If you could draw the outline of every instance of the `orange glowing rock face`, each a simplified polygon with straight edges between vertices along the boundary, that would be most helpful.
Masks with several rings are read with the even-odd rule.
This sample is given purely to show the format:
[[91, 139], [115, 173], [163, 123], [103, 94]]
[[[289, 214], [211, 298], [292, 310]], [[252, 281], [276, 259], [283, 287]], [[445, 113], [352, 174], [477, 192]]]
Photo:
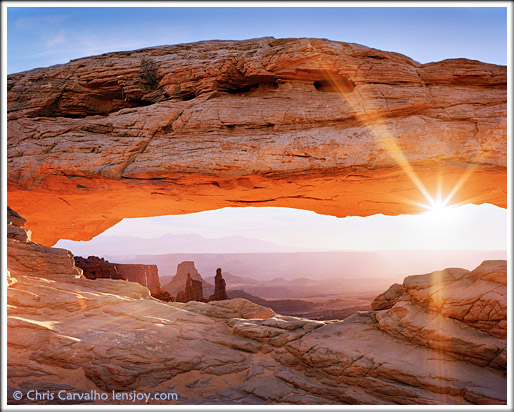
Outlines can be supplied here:
[[282, 39], [264, 38], [245, 41], [213, 41], [108, 54], [75, 60], [67, 64], [8, 76], [8, 204], [25, 217], [34, 241], [50, 246], [60, 239], [88, 240], [125, 218], [188, 213], [231, 206], [279, 206], [305, 209], [336, 216], [421, 213], [440, 195], [448, 204], [489, 203], [506, 208], [506, 67], [462, 59], [454, 59], [422, 65], [400, 54], [375, 50], [363, 46], [316, 39]]

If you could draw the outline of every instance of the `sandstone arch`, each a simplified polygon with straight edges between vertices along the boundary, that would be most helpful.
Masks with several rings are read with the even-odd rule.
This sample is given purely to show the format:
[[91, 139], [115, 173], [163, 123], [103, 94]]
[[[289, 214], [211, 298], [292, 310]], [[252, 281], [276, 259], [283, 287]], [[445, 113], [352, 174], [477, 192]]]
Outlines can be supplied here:
[[[211, 41], [108, 54], [74, 60], [67, 64], [10, 75], [8, 81], [8, 204], [28, 220], [35, 241], [50, 246], [59, 239], [88, 240], [124, 218], [186, 213], [232, 206], [279, 206], [301, 208], [335, 216], [418, 213], [441, 184], [443, 196], [454, 192], [451, 203], [490, 203], [506, 208], [506, 67], [458, 58], [424, 65], [400, 54], [372, 49], [360, 45], [317, 39], [284, 39], [265, 38], [242, 41]], [[154, 64], [156, 82], [146, 81], [141, 68], [143, 59]]]

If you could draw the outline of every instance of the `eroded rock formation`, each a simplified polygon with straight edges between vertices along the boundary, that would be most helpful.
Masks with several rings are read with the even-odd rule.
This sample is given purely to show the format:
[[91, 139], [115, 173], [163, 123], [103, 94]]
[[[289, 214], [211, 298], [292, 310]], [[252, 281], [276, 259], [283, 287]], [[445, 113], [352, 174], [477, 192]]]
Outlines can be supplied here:
[[[49, 246], [61, 238], [87, 240], [126, 217], [188, 213], [230, 206], [279, 206], [303, 208], [334, 216], [413, 213], [421, 211], [427, 193], [435, 195], [439, 182], [444, 196], [457, 187], [451, 202], [490, 203], [506, 207], [506, 67], [462, 59], [420, 64], [404, 56], [352, 44], [316, 39], [260, 39], [244, 41], [213, 41], [108, 54], [75, 60], [69, 63], [8, 76], [8, 203], [27, 219], [35, 240]], [[420, 276], [410, 276], [375, 300], [374, 310], [360, 312], [342, 321], [317, 321], [284, 316], [243, 299], [183, 303], [158, 301], [140, 284], [109, 279], [87, 280], [76, 266], [71, 252], [34, 243], [22, 217], [11, 210], [8, 214], [7, 262], [8, 393], [18, 390], [60, 388], [76, 391], [176, 391], [182, 404], [506, 404], [506, 262], [489, 260], [473, 271], [452, 268]], [[203, 287], [200, 279], [188, 278], [191, 296]]]
[[148, 288], [152, 294], [157, 293], [161, 288], [157, 265], [139, 264], [120, 264], [116, 264], [119, 273], [130, 281], [138, 283]]
[[375, 298], [371, 305], [372, 310], [376, 310], [389, 309], [395, 304], [404, 293], [404, 289], [402, 285], [395, 283], [386, 291]]
[[[418, 316], [425, 309], [410, 302], [379, 312], [362, 312], [343, 321], [322, 322], [282, 316], [242, 299], [214, 302], [164, 303], [151, 300], [147, 289], [135, 283], [121, 282], [105, 279], [99, 291], [97, 286], [66, 275], [52, 275], [47, 279], [20, 275], [17, 284], [8, 288], [8, 385], [15, 390], [29, 378], [36, 389], [52, 382], [58, 389], [64, 379], [69, 379], [77, 390], [164, 390], [173, 384], [182, 404], [211, 403], [261, 404], [272, 403], [326, 404], [381, 404], [385, 403], [432, 404], [506, 403], [505, 339], [497, 338], [475, 327], [444, 315]], [[468, 293], [478, 299], [484, 291], [472, 287]], [[422, 328], [422, 321], [427, 329], [418, 339], [409, 339]]]
[[151, 293], [151, 296], [157, 299], [167, 302], [173, 302], [176, 300], [175, 299], [170, 293], [166, 291], [161, 288], [158, 288], [157, 290]]
[[507, 350], [505, 344], [507, 330], [506, 261], [485, 261], [472, 272], [462, 269], [447, 269], [420, 276], [410, 276], [404, 279], [402, 295], [386, 310], [378, 311], [375, 315], [379, 329], [393, 336], [421, 346], [427, 346], [441, 353], [501, 372], [505, 375]]
[[506, 327], [507, 267], [505, 261], [487, 261], [472, 271], [451, 268], [424, 275], [407, 277], [382, 309], [360, 312], [342, 321], [316, 321], [275, 314], [272, 310], [240, 298], [206, 303], [191, 301], [187, 303], [164, 302], [151, 298], [148, 289], [136, 283], [105, 279], [90, 281], [75, 267], [72, 253], [8, 237], [8, 270], [17, 279], [7, 289], [7, 378], [9, 403], [16, 403], [12, 396], [14, 390], [123, 391], [169, 392], [170, 388], [180, 394], [180, 404], [501, 404], [506, 404]]
[[26, 220], [8, 206], [7, 211], [7, 252], [8, 284], [12, 284], [16, 281], [16, 277], [21, 274], [28, 274], [31, 276], [40, 276], [44, 278], [47, 274], [52, 273], [71, 275], [75, 277], [83, 277], [82, 273], [82, 269], [75, 267], [73, 255], [70, 251], [63, 249], [43, 246], [31, 241], [31, 231], [24, 227]]
[[226, 283], [222, 276], [222, 272], [221, 268], [216, 269], [215, 282], [215, 286], [214, 293], [209, 297], [209, 301], [217, 301], [229, 299], [226, 290]]
[[242, 41], [214, 41], [150, 48], [77, 59], [65, 64], [8, 75], [8, 202], [28, 219], [37, 241], [50, 246], [59, 239], [88, 240], [124, 218], [187, 213], [230, 206], [279, 206], [300, 208], [334, 216], [417, 213], [423, 210], [418, 203], [427, 204], [423, 190], [435, 197], [440, 180], [444, 196], [459, 186], [450, 203], [490, 203], [506, 208], [506, 67], [457, 58], [423, 65], [397, 53], [380, 51], [356, 44], [316, 39], [283, 39], [265, 38]]
[[31, 240], [31, 231], [24, 228], [25, 222], [26, 224], [26, 219], [22, 218], [19, 214], [7, 206], [7, 237], [9, 238], [16, 239], [23, 242], [27, 242]]
[[193, 261], [185, 261], [178, 264], [176, 273], [173, 277], [172, 280], [163, 286], [162, 289], [174, 295], [178, 294], [178, 293], [183, 291], [187, 282], [188, 277], [191, 277], [191, 279], [201, 282], [203, 292], [207, 295], [213, 293], [214, 287], [213, 285], [205, 281], [197, 270]]
[[117, 265], [106, 260], [95, 256], [89, 256], [88, 258], [84, 258], [79, 256], [75, 256], [74, 258], [76, 266], [81, 268], [83, 271], [83, 275], [88, 279], [94, 280], [100, 278], [107, 278], [112, 279], [127, 280], [127, 278], [122, 275], [118, 272]]
[[175, 301], [185, 303], [192, 301], [207, 302], [204, 298], [203, 293], [202, 282], [198, 280], [192, 279], [191, 275], [188, 273], [185, 285], [185, 289], [183, 291], [179, 291], [177, 295]]
[[112, 263], [102, 258], [94, 256], [90, 256], [86, 258], [75, 256], [75, 262], [77, 266], [83, 269], [85, 277], [89, 279], [108, 278], [123, 280], [127, 280], [132, 282], [136, 282], [148, 288], [152, 294], [157, 294], [161, 291], [161, 286], [159, 278], [157, 265], [137, 264], [126, 264]]

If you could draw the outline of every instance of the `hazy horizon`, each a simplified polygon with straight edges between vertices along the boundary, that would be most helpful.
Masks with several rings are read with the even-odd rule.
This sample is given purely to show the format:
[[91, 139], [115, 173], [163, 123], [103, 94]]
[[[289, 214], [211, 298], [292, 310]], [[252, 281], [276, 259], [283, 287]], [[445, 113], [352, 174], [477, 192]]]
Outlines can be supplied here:
[[[174, 234], [169, 233], [153, 238], [143, 238], [136, 236], [126, 236], [114, 235], [98, 236], [90, 241], [74, 241], [61, 239], [54, 247], [62, 248], [72, 251], [75, 256], [124, 256], [144, 255], [187, 254], [229, 254], [294, 253], [355, 252], [382, 252], [391, 251], [398, 252], [421, 251], [438, 251], [442, 250], [459, 252], [464, 251], [470, 252], [477, 251], [507, 251], [507, 248], [463, 248], [441, 249], [413, 247], [409, 248], [356, 249], [348, 248], [339, 249], [331, 248], [308, 248], [296, 247], [237, 235], [225, 236], [217, 238], [207, 238], [196, 233]], [[148, 250], [156, 241], [171, 240], [199, 241], [198, 240], [206, 242], [196, 246], [196, 250], [189, 247], [190, 243], [184, 243], [183, 249], [170, 250], [164, 244], [161, 249]], [[222, 240], [222, 249], [199, 249], [198, 246], [206, 247]], [[124, 249], [126, 242], [133, 242], [133, 247], [138, 249]], [[232, 249], [226, 247], [231, 241], [235, 242]], [[252, 245], [257, 247], [249, 249]]]
[[327, 279], [331, 278], [348, 279], [366, 278], [391, 279], [401, 283], [405, 276], [429, 273], [451, 267], [457, 267], [469, 270], [473, 270], [485, 260], [506, 260], [508, 251], [502, 250], [473, 251], [459, 250], [384, 250], [380, 251], [350, 251], [304, 252], [255, 253], [174, 253], [155, 255], [105, 255], [106, 259], [113, 263], [157, 264], [160, 278], [175, 275], [178, 264], [184, 261], [193, 261], [200, 274], [204, 277], [214, 276], [216, 268], [220, 267], [225, 272], [238, 276], [248, 277], [260, 280], [269, 280], [280, 277], [287, 279], [303, 278], [316, 279]]
[[[298, 209], [271, 207], [230, 207], [214, 210], [188, 214], [125, 219], [89, 241], [60, 240], [55, 246], [93, 255], [106, 254], [132, 254], [140, 252], [144, 249], [146, 253], [229, 253], [234, 251], [248, 253], [256, 251], [270, 252], [275, 251], [352, 250], [400, 250], [404, 249], [455, 250], [507, 250], [508, 211], [485, 203], [484, 205], [468, 205], [415, 215], [353, 217], [339, 218]], [[190, 240], [183, 238], [189, 233], [200, 237]], [[167, 236], [170, 240], [159, 242], [160, 236]], [[111, 236], [123, 236], [121, 240]]]

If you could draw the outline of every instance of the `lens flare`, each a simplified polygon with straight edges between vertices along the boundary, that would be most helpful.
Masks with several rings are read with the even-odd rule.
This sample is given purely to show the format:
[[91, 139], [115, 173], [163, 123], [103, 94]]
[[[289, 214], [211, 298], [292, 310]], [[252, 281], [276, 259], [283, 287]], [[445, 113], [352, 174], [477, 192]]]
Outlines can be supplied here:
[[[350, 107], [359, 121], [386, 151], [420, 192], [424, 199], [422, 203], [398, 196], [399, 199], [422, 209], [426, 209], [428, 213], [439, 215], [453, 207], [475, 202], [483, 202], [487, 199], [487, 195], [466, 199], [458, 203], [450, 205], [451, 200], [469, 179], [475, 170], [476, 166], [470, 166], [466, 168], [452, 189], [443, 196], [443, 178], [439, 172], [437, 186], [437, 192], [434, 197], [427, 189], [403, 152], [397, 140], [379, 113], [377, 109], [367, 106], [358, 88], [349, 93], [347, 82], [339, 76], [327, 69], [320, 58], [319, 66], [325, 77], [326, 81], [332, 85], [332, 89], [338, 91], [341, 100]], [[480, 154], [475, 160], [479, 160]]]

